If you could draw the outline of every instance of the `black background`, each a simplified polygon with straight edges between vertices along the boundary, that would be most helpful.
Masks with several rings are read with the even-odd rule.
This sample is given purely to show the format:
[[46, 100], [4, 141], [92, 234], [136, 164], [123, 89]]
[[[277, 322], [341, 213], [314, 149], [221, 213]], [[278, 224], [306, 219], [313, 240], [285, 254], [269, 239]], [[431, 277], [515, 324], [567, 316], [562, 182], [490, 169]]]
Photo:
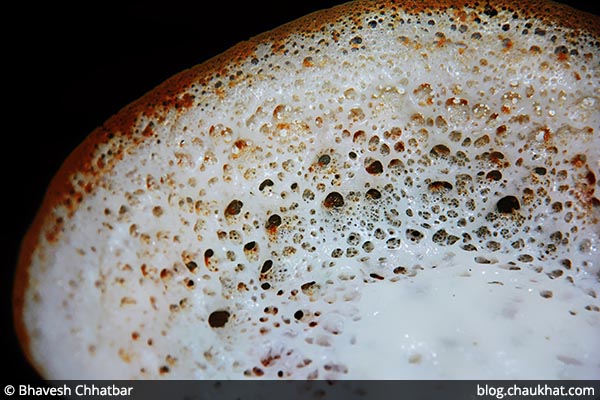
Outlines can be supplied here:
[[[78, 2], [79, 6], [25, 4], [4, 14], [2, 63], [4, 73], [2, 119], [0, 141], [2, 166], [0, 180], [3, 198], [1, 240], [5, 263], [1, 271], [1, 307], [3, 362], [9, 373], [5, 383], [15, 383], [39, 380], [38, 376], [24, 359], [13, 330], [11, 304], [12, 283], [20, 242], [40, 205], [46, 186], [65, 158], [90, 132], [123, 107], [174, 74], [222, 52], [241, 41], [313, 11], [344, 2], [307, 0], [292, 2], [270, 2], [259, 0], [245, 2], [179, 1], [166, 0], [162, 2], [152, 1], [124, 2], [114, 5], [103, 2]], [[595, 7], [590, 0], [562, 1], [592, 13]]]

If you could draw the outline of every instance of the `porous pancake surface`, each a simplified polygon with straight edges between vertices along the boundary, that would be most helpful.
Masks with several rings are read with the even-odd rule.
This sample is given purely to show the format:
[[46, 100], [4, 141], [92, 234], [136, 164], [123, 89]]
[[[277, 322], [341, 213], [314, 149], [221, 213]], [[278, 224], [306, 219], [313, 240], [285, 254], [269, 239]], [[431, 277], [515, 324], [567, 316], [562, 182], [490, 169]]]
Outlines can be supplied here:
[[357, 2], [315, 14], [243, 43], [223, 55], [174, 77], [105, 123], [76, 150], [57, 175], [22, 249], [15, 295], [20, 336], [32, 362], [46, 378], [324, 379], [593, 378], [600, 377], [600, 264], [598, 179], [600, 172], [600, 87], [598, 18], [552, 3], [499, 1], [492, 5], [475, 2]]

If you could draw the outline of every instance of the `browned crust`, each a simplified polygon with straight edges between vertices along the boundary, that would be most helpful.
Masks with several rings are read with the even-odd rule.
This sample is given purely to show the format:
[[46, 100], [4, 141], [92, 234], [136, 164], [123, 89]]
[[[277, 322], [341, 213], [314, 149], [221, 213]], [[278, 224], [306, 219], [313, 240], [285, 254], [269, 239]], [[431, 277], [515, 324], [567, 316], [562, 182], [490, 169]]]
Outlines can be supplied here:
[[[445, 11], [449, 9], [457, 11], [464, 7], [472, 8], [481, 13], [488, 13], [502, 9], [516, 13], [519, 19], [537, 19], [548, 25], [556, 25], [591, 34], [598, 44], [600, 33], [600, 17], [574, 9], [566, 5], [550, 1], [528, 0], [500, 0], [488, 1], [466, 0], [427, 0], [381, 1], [359, 0], [355, 2], [343, 4], [327, 10], [319, 11], [243, 42], [223, 53], [203, 63], [176, 75], [142, 97], [124, 108], [100, 127], [95, 130], [70, 154], [50, 183], [42, 204], [22, 242], [15, 277], [13, 296], [14, 323], [17, 336], [27, 357], [39, 372], [43, 374], [42, 366], [36, 365], [30, 350], [30, 340], [23, 318], [24, 297], [29, 281], [28, 269], [32, 255], [48, 223], [54, 218], [53, 211], [61, 205], [73, 213], [82, 197], [92, 192], [95, 180], [111, 168], [121, 157], [125, 149], [121, 146], [109, 163], [98, 157], [99, 148], [122, 137], [127, 139], [128, 146], [135, 146], [152, 136], [151, 126], [141, 132], [134, 131], [139, 116], [163, 118], [173, 107], [179, 113], [191, 106], [194, 98], [179, 95], [192, 85], [208, 86], [210, 82], [226, 75], [229, 69], [235, 67], [253, 55], [258, 45], [262, 43], [272, 43], [272, 51], [276, 53], [292, 33], [305, 34], [318, 31], [328, 24], [369, 11], [400, 9], [412, 14]], [[83, 174], [90, 180], [80, 188], [71, 185], [72, 177]], [[57, 240], [60, 233], [61, 224], [55, 224], [54, 231], [47, 237], [51, 242]]]

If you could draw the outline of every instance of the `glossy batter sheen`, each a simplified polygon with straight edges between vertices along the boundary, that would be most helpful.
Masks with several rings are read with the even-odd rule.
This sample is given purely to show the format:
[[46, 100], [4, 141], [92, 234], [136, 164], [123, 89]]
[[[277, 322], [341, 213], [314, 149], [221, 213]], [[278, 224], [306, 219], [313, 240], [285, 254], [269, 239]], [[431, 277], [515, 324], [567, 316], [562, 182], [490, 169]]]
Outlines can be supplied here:
[[553, 4], [546, 9], [534, 1], [491, 5], [421, 5], [365, 2], [344, 5], [267, 33], [175, 78], [127, 108], [89, 137], [59, 172], [23, 248], [15, 296], [20, 336], [33, 364], [49, 379], [92, 378], [448, 379], [591, 379], [600, 377], [599, 223], [598, 176], [600, 172], [600, 81], [597, 18]]

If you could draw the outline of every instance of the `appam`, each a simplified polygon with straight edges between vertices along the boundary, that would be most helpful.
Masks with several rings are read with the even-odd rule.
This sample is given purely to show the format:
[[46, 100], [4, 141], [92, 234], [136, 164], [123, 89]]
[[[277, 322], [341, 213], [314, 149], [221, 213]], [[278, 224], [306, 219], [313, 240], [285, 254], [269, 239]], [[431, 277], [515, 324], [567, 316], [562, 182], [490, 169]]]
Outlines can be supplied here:
[[177, 75], [99, 127], [68, 159], [49, 188], [48, 194], [23, 246], [15, 288], [16, 318], [20, 338], [33, 364], [47, 378], [226, 378], [255, 377], [296, 379], [397, 378], [582, 378], [598, 376], [598, 202], [595, 192], [598, 169], [598, 18], [552, 3], [452, 4], [356, 2], [321, 12], [255, 38], [206, 63]]

